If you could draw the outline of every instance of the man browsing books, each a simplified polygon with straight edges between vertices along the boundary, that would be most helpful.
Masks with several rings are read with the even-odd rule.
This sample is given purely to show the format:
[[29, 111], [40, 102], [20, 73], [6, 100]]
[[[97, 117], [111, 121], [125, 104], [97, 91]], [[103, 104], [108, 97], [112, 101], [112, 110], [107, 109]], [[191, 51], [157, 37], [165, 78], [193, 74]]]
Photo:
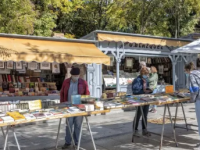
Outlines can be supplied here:
[[[90, 94], [87, 82], [84, 80], [80, 78], [79, 79], [80, 74], [80, 70], [79, 68], [75, 68], [73, 67], [71, 71], [70, 70], [71, 77], [65, 80], [64, 80], [60, 93], [60, 102], [71, 102], [71, 96], [74, 95], [90, 95]], [[75, 144], [76, 146], [78, 143], [79, 135], [81, 127], [81, 124], [83, 120], [83, 117], [72, 117], [68, 118], [69, 125], [72, 132], [72, 128], [74, 125], [74, 131], [73, 136]], [[65, 142], [64, 147], [63, 145], [62, 149], [66, 149], [71, 147], [71, 141], [72, 141], [68, 127], [66, 127], [66, 131]]]

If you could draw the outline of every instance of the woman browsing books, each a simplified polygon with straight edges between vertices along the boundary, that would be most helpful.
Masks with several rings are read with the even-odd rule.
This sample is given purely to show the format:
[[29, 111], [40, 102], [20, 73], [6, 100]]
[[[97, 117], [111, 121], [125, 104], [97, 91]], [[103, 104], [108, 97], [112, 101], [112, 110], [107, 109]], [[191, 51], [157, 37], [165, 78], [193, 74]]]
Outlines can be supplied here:
[[[158, 78], [157, 69], [153, 66], [151, 66], [151, 72], [149, 78], [149, 86], [153, 94], [157, 93], [157, 86]], [[155, 105], [154, 104], [150, 110], [150, 112], [155, 113], [157, 112], [156, 108], [157, 110], [157, 106]]]
[[[135, 79], [134, 80], [132, 84], [132, 90], [134, 95], [144, 94], [148, 94], [152, 92], [150, 88], [149, 90], [149, 81], [148, 77], [149, 73], [148, 69], [145, 67], [143, 67], [140, 71], [140, 75]], [[146, 128], [147, 124], [147, 117], [149, 109], [149, 105], [144, 105], [146, 106], [139, 106], [139, 109], [138, 107], [136, 114], [137, 112], [137, 115], [135, 119], [134, 118], [134, 122], [136, 118], [136, 122], [134, 127], [137, 134], [138, 130], [138, 126], [141, 115], [141, 107], [142, 109], [144, 114], [144, 118], [142, 118], [142, 130], [143, 128], [142, 134], [148, 136], [150, 136], [150, 134], [147, 130]]]

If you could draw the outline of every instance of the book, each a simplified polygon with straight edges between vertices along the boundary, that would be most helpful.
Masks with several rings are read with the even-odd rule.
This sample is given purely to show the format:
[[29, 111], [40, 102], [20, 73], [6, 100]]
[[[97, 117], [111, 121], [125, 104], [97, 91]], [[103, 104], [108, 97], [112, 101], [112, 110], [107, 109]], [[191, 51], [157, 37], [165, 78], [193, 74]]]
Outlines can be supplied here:
[[61, 116], [60, 115], [62, 116], [63, 114], [64, 113], [59, 110], [51, 110], [48, 112], [56, 116], [57, 115]]
[[28, 82], [30, 82], [30, 77], [28, 76], [25, 77], [26, 82], [30, 83]]
[[8, 74], [7, 76], [8, 82], [12, 82], [11, 77], [12, 76]]
[[83, 111], [87, 110], [86, 109], [85, 105], [83, 104], [78, 104], [74, 105], [74, 106]]
[[53, 117], [54, 115], [52, 113], [46, 112], [44, 114], [46, 117], [47, 118]]
[[1, 112], [0, 115], [0, 117], [2, 117], [6, 116], [6, 114]]
[[67, 110], [68, 112], [72, 114], [75, 113], [80, 113], [81, 112], [80, 109], [79, 109], [76, 107], [69, 107]]
[[0, 76], [0, 83], [4, 82], [3, 81], [3, 78], [1, 74]]
[[12, 75], [12, 82], [16, 83], [14, 82], [16, 82], [15, 77], [16, 76]]
[[12, 117], [15, 121], [20, 121], [25, 120], [25, 117], [18, 112], [14, 111], [16, 112], [7, 112], [8, 115]]
[[47, 117], [43, 114], [45, 113], [35, 113], [33, 115], [38, 119], [42, 119]]
[[5, 123], [10, 123], [14, 122], [14, 119], [10, 116], [3, 116], [5, 117], [1, 117], [1, 118], [4, 122]]
[[24, 114], [24, 116], [26, 119], [27, 120], [35, 120], [37, 118], [32, 114]]
[[0, 118], [0, 124], [4, 122], [2, 118]]

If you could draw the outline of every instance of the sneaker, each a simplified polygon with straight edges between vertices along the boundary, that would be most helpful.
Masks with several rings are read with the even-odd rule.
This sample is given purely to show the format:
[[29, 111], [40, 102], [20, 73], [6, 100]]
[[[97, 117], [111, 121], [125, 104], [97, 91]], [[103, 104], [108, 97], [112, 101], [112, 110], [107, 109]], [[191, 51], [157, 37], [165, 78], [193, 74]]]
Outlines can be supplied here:
[[149, 112], [152, 112], [153, 109], [151, 108], [150, 107]]
[[198, 143], [194, 149], [195, 150], [200, 150], [200, 143]]
[[142, 135], [145, 136], [151, 136], [151, 135], [145, 128], [142, 132]]
[[157, 111], [154, 107], [154, 110], [153, 108], [151, 112], [153, 113], [157, 113]]
[[68, 144], [65, 143], [62, 148], [63, 149], [70, 149], [72, 147], [70, 146], [72, 145]]
[[134, 136], [139, 136], [139, 131], [137, 130], [135, 130]]

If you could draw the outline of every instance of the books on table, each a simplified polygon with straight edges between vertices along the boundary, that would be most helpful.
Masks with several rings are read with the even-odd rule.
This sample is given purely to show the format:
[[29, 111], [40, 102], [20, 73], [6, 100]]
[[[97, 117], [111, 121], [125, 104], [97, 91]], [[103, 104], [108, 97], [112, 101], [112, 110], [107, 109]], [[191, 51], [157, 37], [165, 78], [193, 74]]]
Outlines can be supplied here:
[[81, 110], [76, 107], [69, 107], [67, 110], [68, 112], [72, 114], [77, 113], [81, 113], [83, 111], [79, 111]]
[[37, 118], [32, 114], [24, 114], [24, 116], [26, 119], [26, 120], [30, 121], [31, 120], [35, 120]]
[[32, 114], [37, 118], [35, 119], [43, 119], [47, 117], [43, 114], [45, 113], [36, 113]]
[[8, 115], [12, 117], [15, 121], [21, 121], [25, 120], [25, 117], [21, 114], [18, 112], [7, 112]]
[[54, 115], [53, 114], [48, 112], [44, 112], [44, 114], [46, 117], [47, 118], [53, 117]]
[[54, 115], [52, 116], [63, 116], [64, 114], [62, 111], [58, 110], [51, 110], [48, 112]]
[[5, 116], [0, 118], [2, 119], [4, 123], [10, 123], [14, 122], [14, 119], [10, 116]]

